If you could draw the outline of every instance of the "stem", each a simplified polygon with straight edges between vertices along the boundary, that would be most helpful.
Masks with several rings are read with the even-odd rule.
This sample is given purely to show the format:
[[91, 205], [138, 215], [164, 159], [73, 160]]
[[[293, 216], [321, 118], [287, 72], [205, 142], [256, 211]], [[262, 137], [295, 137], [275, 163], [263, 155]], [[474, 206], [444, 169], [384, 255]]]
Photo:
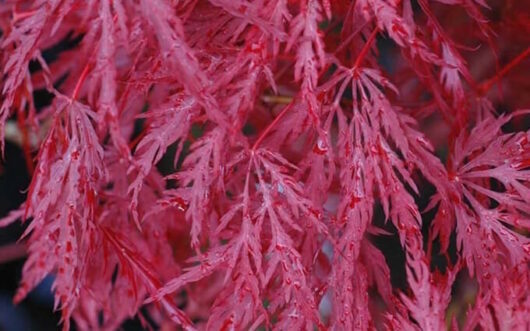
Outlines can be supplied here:
[[344, 40], [341, 43], [334, 52], [334, 54], [337, 54], [345, 48], [353, 39], [367, 24], [368, 23], [365, 23], [354, 31]]
[[128, 145], [128, 148], [132, 151], [141, 140], [142, 139], [146, 136], [148, 132], [147, 128], [145, 129], [143, 129], [138, 136], [131, 141]]
[[284, 96], [268, 95], [263, 95], [261, 99], [265, 102], [267, 103], [284, 104], [288, 104], [292, 102], [293, 98], [288, 96]]
[[292, 108], [294, 100], [290, 104], [285, 107], [280, 113], [265, 129], [260, 135], [256, 141], [253, 145], [251, 149], [252, 152], [256, 151], [256, 150], [259, 145], [267, 135], [272, 129], [287, 112], [290, 108]]
[[369, 37], [358, 56], [355, 62], [354, 61], [353, 69], [356, 70], [362, 62], [362, 61], [370, 49], [376, 37], [378, 32], [378, 28], [375, 28]]
[[77, 97], [79, 93], [81, 87], [86, 78], [87, 75], [90, 67], [90, 63], [87, 63], [84, 68], [77, 82], [73, 92], [71, 98], [72, 101], [76, 100]]
[[500, 70], [496, 75], [480, 84], [478, 88], [479, 94], [484, 94], [491, 89], [492, 86], [497, 82], [511, 70], [515, 67], [530, 54], [530, 47], [529, 47]]
[[31, 153], [30, 139], [28, 130], [25, 122], [26, 118], [24, 118], [22, 112], [19, 112], [19, 116], [17, 116], [18, 125], [21, 132], [22, 138], [22, 145], [21, 145], [23, 152], [27, 170], [29, 175], [32, 177], [34, 172], [34, 168], [33, 161]]
[[0, 246], [0, 265], [6, 263], [20, 259], [26, 256], [26, 249], [24, 245], [17, 243], [12, 243], [2, 246]]
[[35, 15], [38, 11], [38, 9], [34, 10], [30, 10], [25, 12], [19, 12], [13, 11], [13, 23], [17, 22], [31, 16]]
[[[289, 105], [284, 108], [281, 112], [267, 127], [260, 135], [250, 150], [254, 152], [263, 140], [272, 129], [287, 112], [293, 105], [293, 101]], [[378, 28], [375, 28], [370, 35], [359, 55], [356, 60], [353, 67], [354, 70], [359, 67], [372, 45], [376, 37], [378, 32]]]

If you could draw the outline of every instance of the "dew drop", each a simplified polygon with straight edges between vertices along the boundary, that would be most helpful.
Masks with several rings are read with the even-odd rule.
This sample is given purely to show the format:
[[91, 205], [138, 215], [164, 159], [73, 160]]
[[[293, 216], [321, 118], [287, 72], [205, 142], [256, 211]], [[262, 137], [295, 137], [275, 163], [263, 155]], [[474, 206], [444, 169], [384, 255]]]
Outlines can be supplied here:
[[313, 152], [319, 155], [323, 155], [327, 153], [328, 149], [328, 147], [326, 143], [321, 139], [319, 138], [313, 149]]
[[526, 168], [529, 167], [530, 167], [530, 158], [526, 159], [524, 159], [517, 162], [512, 163], [511, 166], [513, 168], [517, 170], [521, 170]]
[[74, 160], [78, 160], [80, 155], [80, 154], [79, 150], [74, 150], [71, 154], [71, 158]]
[[469, 234], [471, 234], [473, 231], [471, 224], [469, 224], [466, 228], [466, 232]]
[[530, 243], [526, 243], [528, 244], [524, 244], [523, 247], [524, 252], [528, 255], [530, 255]]
[[188, 206], [187, 202], [182, 198], [178, 196], [174, 197], [170, 200], [170, 201], [172, 205], [182, 212], [186, 211], [186, 210]]
[[424, 148], [429, 149], [431, 148], [430, 143], [423, 137], [417, 137], [417, 142], [421, 144]]

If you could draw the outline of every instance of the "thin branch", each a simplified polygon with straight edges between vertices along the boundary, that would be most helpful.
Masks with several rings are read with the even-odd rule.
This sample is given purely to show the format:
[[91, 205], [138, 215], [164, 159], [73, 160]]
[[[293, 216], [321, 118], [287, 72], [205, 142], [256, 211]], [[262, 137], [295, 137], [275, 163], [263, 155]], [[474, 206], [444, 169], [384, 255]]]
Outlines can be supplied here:
[[21, 259], [25, 257], [27, 253], [26, 248], [23, 244], [17, 243], [12, 243], [2, 246], [0, 246], [0, 265], [6, 263], [7, 263]]
[[478, 93], [482, 95], [489, 91], [493, 85], [506, 75], [510, 71], [523, 61], [526, 57], [530, 55], [530, 47], [529, 47], [500, 70], [496, 75], [480, 84], [478, 87]]

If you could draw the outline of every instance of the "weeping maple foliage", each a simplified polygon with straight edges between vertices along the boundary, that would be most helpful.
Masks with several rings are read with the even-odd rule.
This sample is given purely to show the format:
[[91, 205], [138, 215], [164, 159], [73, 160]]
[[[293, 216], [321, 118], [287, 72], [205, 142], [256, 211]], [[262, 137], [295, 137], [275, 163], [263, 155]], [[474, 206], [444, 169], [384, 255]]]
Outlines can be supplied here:
[[[138, 316], [146, 328], [172, 325], [187, 330], [370, 330], [457, 330], [530, 330], [529, 264], [530, 252], [530, 131], [524, 131], [530, 111], [528, 93], [529, 18], [523, 1], [445, 0], [8, 0], [0, 2], [1, 140], [18, 138], [33, 177], [24, 204], [0, 221], [2, 227], [19, 220], [28, 224], [22, 238], [28, 253], [15, 303], [21, 301], [47, 275], [54, 274], [55, 308], [61, 310], [63, 330], [69, 330], [72, 319], [81, 330], [114, 330], [132, 316]], [[454, 314], [458, 277], [466, 277], [476, 286], [473, 302], [461, 307], [466, 313]], [[384, 243], [395, 237], [403, 259], [397, 268]], [[52, 102], [37, 104], [36, 91], [45, 91]]]

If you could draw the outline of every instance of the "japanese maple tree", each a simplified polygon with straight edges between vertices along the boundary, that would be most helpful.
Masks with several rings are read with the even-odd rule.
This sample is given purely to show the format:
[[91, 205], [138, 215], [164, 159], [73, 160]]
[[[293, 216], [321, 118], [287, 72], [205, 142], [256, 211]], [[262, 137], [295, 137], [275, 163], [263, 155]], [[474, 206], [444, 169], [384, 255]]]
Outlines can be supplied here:
[[[54, 274], [55, 308], [61, 310], [63, 330], [68, 330], [72, 320], [80, 330], [115, 330], [127, 319], [137, 315], [147, 327], [170, 325], [187, 330], [378, 330], [476, 330], [530, 330], [530, 164], [529, 97], [530, 19], [525, 1], [440, 0], [0, 0], [1, 54], [0, 141], [16, 139], [24, 152], [32, 178], [25, 202], [0, 221], [2, 227], [19, 220], [27, 226], [22, 238], [28, 254], [15, 302], [19, 302], [49, 274]], [[449, 308], [457, 300], [459, 276], [476, 285], [473, 302], [461, 307], [468, 312], [456, 313]], [[395, 237], [404, 259], [397, 268], [383, 243]], [[46, 91], [51, 103], [37, 103], [35, 91]]]

